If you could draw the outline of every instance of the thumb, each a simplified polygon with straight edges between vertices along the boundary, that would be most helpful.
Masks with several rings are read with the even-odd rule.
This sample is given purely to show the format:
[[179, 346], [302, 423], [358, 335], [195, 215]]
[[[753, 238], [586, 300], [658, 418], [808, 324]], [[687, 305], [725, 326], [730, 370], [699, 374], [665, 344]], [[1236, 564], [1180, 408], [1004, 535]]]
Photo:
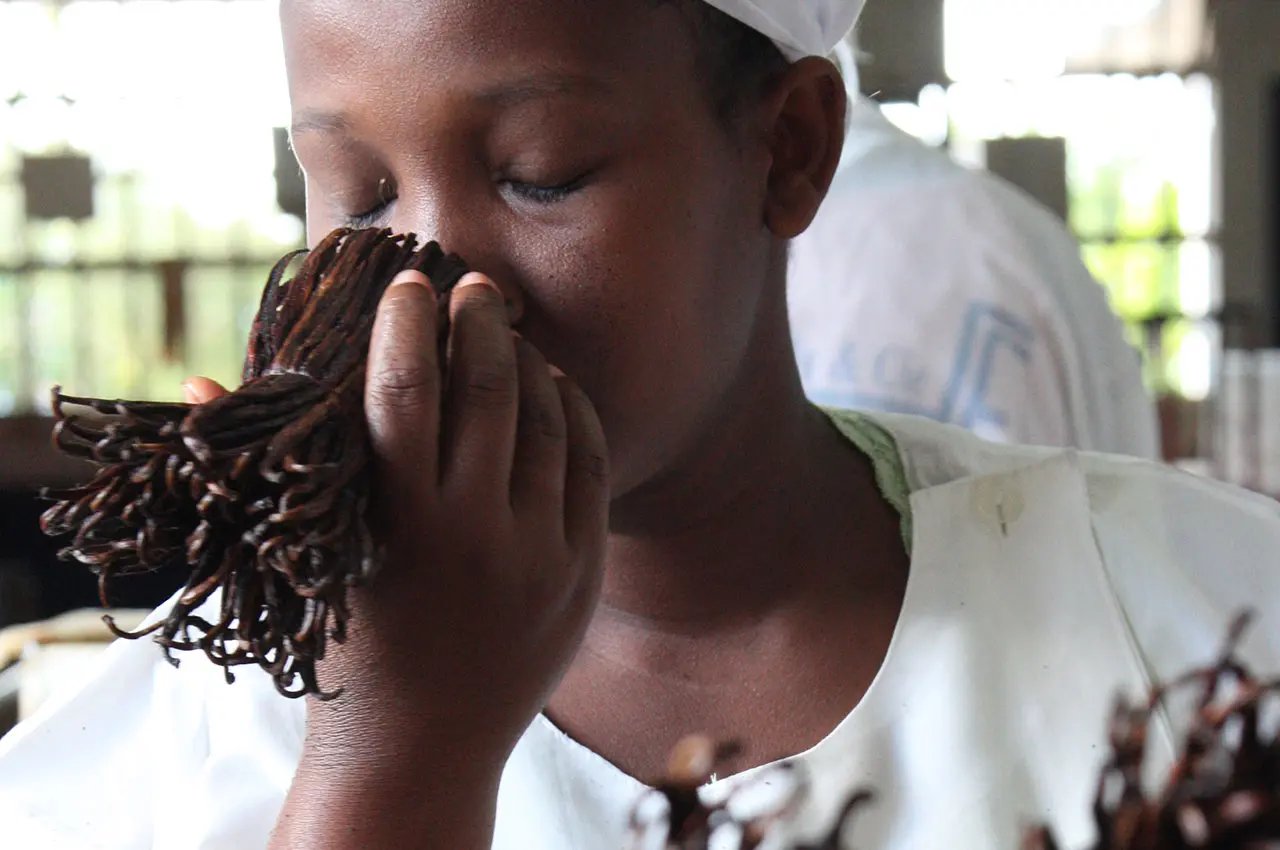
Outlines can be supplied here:
[[189, 404], [203, 404], [227, 394], [227, 390], [220, 384], [206, 377], [195, 376], [189, 378], [183, 382], [184, 401]]

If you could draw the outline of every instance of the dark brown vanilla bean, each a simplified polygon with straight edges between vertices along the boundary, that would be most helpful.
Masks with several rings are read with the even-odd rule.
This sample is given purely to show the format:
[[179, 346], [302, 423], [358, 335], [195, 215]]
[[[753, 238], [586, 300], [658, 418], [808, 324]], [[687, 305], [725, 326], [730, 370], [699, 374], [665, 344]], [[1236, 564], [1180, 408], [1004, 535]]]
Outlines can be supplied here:
[[[1238, 657], [1237, 649], [1251, 618], [1242, 614], [1234, 623], [1220, 657], [1212, 666], [1189, 673], [1169, 685], [1155, 688], [1149, 699], [1137, 705], [1118, 700], [1109, 729], [1111, 755], [1099, 781], [1093, 809], [1099, 837], [1094, 850], [1181, 850], [1186, 847], [1213, 850], [1265, 850], [1280, 847], [1280, 729], [1280, 681], [1266, 682], [1257, 679]], [[1153, 720], [1172, 697], [1189, 689], [1196, 696], [1194, 717], [1182, 738], [1182, 752], [1170, 772], [1165, 787], [1152, 795], [1140, 782]], [[1047, 832], [1041, 831], [1027, 839], [1028, 850], [1051, 850], [1056, 846]]]
[[[1280, 729], [1280, 681], [1267, 683], [1257, 679], [1237, 657], [1237, 648], [1251, 617], [1242, 614], [1234, 623], [1217, 662], [1155, 689], [1147, 700], [1137, 704], [1118, 699], [1108, 731], [1111, 754], [1101, 774], [1095, 795], [1093, 815], [1098, 835], [1094, 850], [1269, 850], [1280, 847]], [[1142, 774], [1153, 722], [1170, 699], [1189, 690], [1195, 698], [1193, 718], [1182, 736], [1181, 751], [1162, 789], [1152, 792], [1143, 787]], [[1039, 828], [1026, 835], [1022, 850], [1057, 850], [1061, 846], [1048, 829]]]
[[[71, 537], [60, 556], [86, 564], [97, 574], [104, 606], [109, 583], [117, 577], [182, 563], [190, 576], [167, 616], [140, 633], [116, 632], [128, 639], [151, 635], [175, 665], [174, 651], [198, 650], [224, 669], [229, 682], [235, 666], [256, 665], [269, 672], [282, 695], [333, 697], [321, 691], [314, 672], [329, 639], [343, 640], [347, 623], [346, 588], [369, 580], [379, 565], [366, 520], [369, 453], [362, 404], [366, 359], [377, 303], [395, 274], [407, 268], [425, 272], [442, 300], [466, 271], [465, 263], [431, 243], [419, 247], [415, 237], [382, 230], [337, 230], [310, 252], [296, 252], [281, 259], [269, 276], [250, 335], [240, 388], [202, 405], [94, 399], [64, 395], [54, 388], [55, 444], [65, 452], [100, 464], [88, 485], [47, 495], [57, 501], [41, 518], [45, 533]], [[195, 613], [220, 592], [218, 611]], [[88, 408], [92, 413], [69, 413], [70, 405]], [[285, 276], [305, 253], [294, 277]]]

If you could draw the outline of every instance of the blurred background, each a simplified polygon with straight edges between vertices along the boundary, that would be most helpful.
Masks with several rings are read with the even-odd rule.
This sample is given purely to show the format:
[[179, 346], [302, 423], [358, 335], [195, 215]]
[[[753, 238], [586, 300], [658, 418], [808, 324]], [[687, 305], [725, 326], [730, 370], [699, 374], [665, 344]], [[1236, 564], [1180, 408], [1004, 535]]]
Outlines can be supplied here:
[[[177, 400], [183, 377], [200, 373], [236, 384], [249, 321], [268, 271], [280, 255], [303, 244], [300, 176], [283, 139], [289, 115], [274, 3], [263, 0], [78, 2], [0, 0], [0, 627], [96, 602], [96, 588], [81, 566], [55, 564], [53, 547], [39, 535], [34, 487], [82, 481], [84, 469], [57, 456], [49, 446], [49, 392], [54, 383], [77, 395]], [[114, 604], [150, 607], [173, 590], [172, 576], [122, 583]]]
[[[272, 261], [303, 242], [301, 181], [283, 132], [288, 113], [273, 1], [269, 0], [0, 0], [0, 627], [96, 602], [96, 587], [78, 566], [59, 566], [38, 531], [36, 487], [79, 481], [85, 471], [49, 449], [49, 387], [93, 396], [176, 399], [184, 376], [201, 373], [234, 384], [252, 311]], [[870, 3], [858, 38], [863, 92], [874, 95], [894, 123], [976, 168], [990, 168], [1031, 193], [1065, 219], [1145, 359], [1147, 385], [1160, 397], [1167, 459], [1262, 489], [1267, 387], [1280, 379], [1280, 296], [1280, 1], [1266, 0], [882, 0]], [[173, 585], [172, 576], [122, 585], [114, 604], [150, 607]]]

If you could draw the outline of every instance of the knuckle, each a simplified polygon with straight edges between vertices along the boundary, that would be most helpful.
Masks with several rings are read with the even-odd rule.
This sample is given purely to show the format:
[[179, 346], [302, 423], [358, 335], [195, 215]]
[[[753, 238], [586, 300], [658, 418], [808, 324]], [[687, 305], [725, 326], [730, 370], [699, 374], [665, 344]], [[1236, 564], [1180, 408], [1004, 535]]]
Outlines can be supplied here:
[[589, 480], [597, 484], [607, 484], [609, 477], [609, 462], [607, 457], [600, 452], [589, 450], [579, 450], [571, 454], [569, 460], [572, 470]]
[[390, 367], [378, 371], [371, 378], [368, 390], [369, 399], [375, 405], [390, 408], [406, 408], [420, 405], [433, 388], [435, 378], [422, 369], [406, 367]]
[[523, 430], [529, 435], [549, 441], [562, 442], [567, 439], [567, 429], [562, 417], [557, 416], [551, 411], [540, 405], [532, 405], [523, 411], [520, 423]]
[[465, 403], [480, 408], [503, 408], [512, 404], [516, 398], [517, 382], [513, 371], [496, 366], [474, 368], [465, 375], [462, 387], [462, 395]]

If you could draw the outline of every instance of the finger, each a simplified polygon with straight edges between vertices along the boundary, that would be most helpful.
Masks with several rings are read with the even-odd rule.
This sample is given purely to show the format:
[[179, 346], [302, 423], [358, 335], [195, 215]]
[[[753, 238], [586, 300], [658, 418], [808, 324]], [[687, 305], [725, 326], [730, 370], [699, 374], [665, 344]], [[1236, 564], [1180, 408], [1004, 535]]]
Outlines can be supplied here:
[[182, 385], [184, 394], [184, 401], [189, 404], [202, 404], [227, 394], [227, 390], [217, 382], [203, 376], [194, 376], [185, 380]]
[[502, 493], [502, 502], [506, 504], [511, 473], [518, 408], [518, 375], [513, 337], [507, 321], [504, 299], [496, 286], [483, 275], [469, 273], [452, 292], [450, 304], [450, 328], [447, 396], [444, 411], [443, 479], [463, 488], [485, 488], [492, 494]]
[[594, 408], [582, 390], [561, 374], [555, 381], [561, 396], [566, 421], [567, 447], [565, 493], [565, 522], [566, 538], [573, 551], [601, 553], [607, 528], [609, 499], [609, 455], [603, 431]]
[[545, 360], [537, 349], [524, 339], [516, 339], [519, 399], [517, 431], [511, 480], [511, 504], [517, 511], [549, 514], [561, 522], [565, 484], [566, 442], [567, 434], [563, 403]]
[[437, 331], [436, 297], [424, 273], [406, 270], [397, 275], [380, 300], [370, 343], [365, 392], [365, 409], [374, 456], [380, 476], [393, 492], [410, 492], [429, 482], [433, 487], [437, 479], [440, 390], [441, 379], [436, 347]]

